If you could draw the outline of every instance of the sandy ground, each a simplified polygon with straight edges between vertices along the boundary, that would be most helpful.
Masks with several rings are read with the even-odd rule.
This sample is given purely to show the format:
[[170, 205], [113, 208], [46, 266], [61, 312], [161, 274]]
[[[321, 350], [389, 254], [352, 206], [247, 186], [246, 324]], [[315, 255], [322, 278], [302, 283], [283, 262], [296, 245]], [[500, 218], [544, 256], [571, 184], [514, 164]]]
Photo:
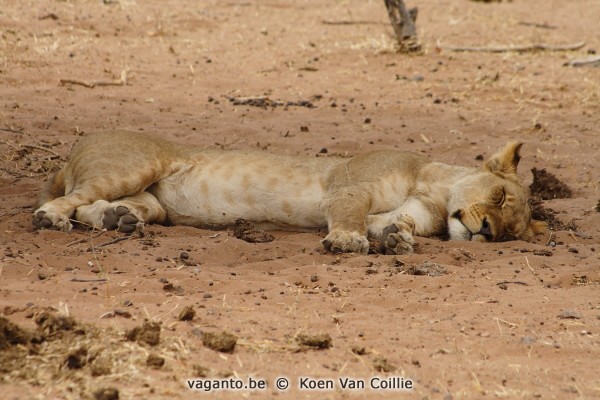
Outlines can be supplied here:
[[[60, 398], [92, 398], [98, 389], [115, 387], [121, 398], [190, 398], [185, 379], [199, 376], [267, 379], [266, 391], [218, 392], [217, 398], [392, 398], [399, 393], [358, 390], [301, 391], [296, 380], [304, 375], [320, 378], [395, 376], [413, 379], [414, 389], [401, 398], [436, 399], [521, 398], [568, 399], [600, 397], [600, 214], [593, 209], [599, 199], [600, 68], [563, 66], [571, 59], [587, 57], [600, 50], [599, 1], [518, 0], [488, 4], [463, 0], [411, 0], [419, 9], [418, 30], [425, 52], [420, 55], [396, 54], [383, 1], [337, 0], [267, 1], [1, 0], [0, 13], [0, 314], [30, 332], [47, 336], [42, 344], [6, 344], [0, 352], [0, 387], [3, 399]], [[179, 227], [147, 226], [146, 235], [99, 247], [120, 235], [114, 233], [33, 231], [30, 218], [37, 193], [51, 171], [58, 168], [81, 133], [121, 127], [207, 148], [259, 148], [284, 154], [357, 154], [374, 149], [396, 148], [423, 153], [439, 161], [475, 167], [511, 138], [525, 141], [519, 175], [531, 183], [531, 167], [544, 168], [573, 188], [573, 198], [546, 200], [543, 205], [556, 211], [558, 220], [567, 226], [529, 243], [515, 241], [490, 244], [462, 243], [419, 238], [417, 254], [402, 257], [323, 254], [318, 245], [323, 233], [276, 232], [273, 243], [249, 244], [226, 233]], [[566, 45], [585, 41], [576, 52], [468, 53], [446, 50], [444, 46]], [[311, 101], [316, 107], [258, 107], [233, 105], [228, 97], [264, 96], [281, 101]], [[125, 333], [146, 319], [162, 322], [159, 345], [127, 340]], [[239, 338], [233, 353], [220, 353], [202, 345], [204, 333], [226, 331]], [[441, 276], [416, 276], [401, 272], [398, 264], [421, 265], [428, 260], [446, 268]], [[333, 347], [321, 350], [303, 348], [296, 339], [303, 334], [328, 333]], [[274, 380], [282, 375], [292, 380], [289, 391], [276, 390]], [[178, 315], [188, 305], [197, 313], [192, 321], [180, 321]], [[126, 84], [88, 87], [60, 80]], [[77, 324], [57, 322], [47, 316], [72, 316]], [[164, 358], [164, 365], [147, 366], [148, 355]], [[5, 336], [16, 329], [3, 320]], [[108, 392], [95, 398], [116, 398]]]

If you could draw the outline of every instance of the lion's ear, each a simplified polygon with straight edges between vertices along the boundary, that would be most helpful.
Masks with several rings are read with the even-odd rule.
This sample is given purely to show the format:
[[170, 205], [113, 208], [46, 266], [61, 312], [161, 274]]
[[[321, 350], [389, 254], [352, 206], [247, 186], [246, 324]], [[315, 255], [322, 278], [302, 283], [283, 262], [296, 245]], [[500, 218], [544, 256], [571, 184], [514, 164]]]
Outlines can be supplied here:
[[489, 198], [490, 203], [496, 206], [503, 208], [507, 206], [513, 205], [515, 202], [515, 196], [508, 194], [505, 187], [501, 185], [497, 185], [499, 186], [493, 187], [490, 193]]
[[492, 204], [501, 207], [505, 204], [506, 198], [506, 191], [504, 187], [500, 185], [499, 185], [491, 189], [489, 200]]
[[485, 163], [484, 167], [491, 172], [495, 173], [512, 174], [516, 174], [518, 164], [521, 158], [519, 153], [523, 143], [521, 142], [511, 142], [506, 145], [504, 149], [495, 154]]

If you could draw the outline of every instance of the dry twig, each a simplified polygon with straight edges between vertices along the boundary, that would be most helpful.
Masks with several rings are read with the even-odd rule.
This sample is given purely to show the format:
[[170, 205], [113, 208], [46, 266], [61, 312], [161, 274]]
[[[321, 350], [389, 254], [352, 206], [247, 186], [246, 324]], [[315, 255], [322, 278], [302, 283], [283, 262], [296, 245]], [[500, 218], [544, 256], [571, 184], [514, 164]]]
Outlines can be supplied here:
[[24, 128], [12, 129], [14, 128], [5, 127], [7, 128], [0, 128], [0, 131], [4, 131], [14, 133], [22, 133], [24, 130]]
[[590, 66], [595, 67], [600, 67], [600, 56], [594, 56], [596, 57], [592, 57], [584, 59], [578, 59], [572, 60], [566, 63], [565, 65], [576, 67]]
[[52, 150], [41, 146], [35, 145], [20, 145], [23, 147], [28, 148], [35, 149], [47, 152], [59, 158], [61, 158], [61, 156]]
[[322, 23], [326, 25], [383, 25], [386, 23], [375, 21], [363, 21], [357, 20], [359, 21], [341, 20], [337, 21], [331, 20], [322, 20]]
[[526, 286], [530, 285], [529, 284], [525, 282], [519, 281], [504, 281], [496, 283], [497, 286], [509, 284], [516, 284]]
[[132, 237], [130, 236], [124, 236], [122, 237], [118, 237], [110, 241], [99, 244], [88, 248], [88, 251], [92, 251], [96, 248], [98, 248], [108, 246], [117, 243], [121, 241], [130, 239]]
[[471, 47], [449, 46], [444, 46], [438, 45], [438, 48], [445, 50], [460, 52], [488, 52], [492, 53], [511, 52], [523, 52], [546, 51], [570, 51], [582, 48], [585, 44], [584, 41], [565, 45], [559, 45], [537, 44], [517, 46], [503, 46], [481, 47]]
[[519, 25], [532, 27], [544, 29], [556, 29], [559, 27], [551, 25], [550, 25], [546, 23], [538, 23], [525, 21], [521, 21], [520, 23], [519, 21]]
[[128, 70], [123, 70], [119, 79], [111, 81], [92, 81], [90, 82], [81, 80], [69, 79], [60, 79], [60, 85], [70, 84], [79, 85], [89, 88], [94, 88], [98, 86], [123, 86], [127, 84], [127, 78]]

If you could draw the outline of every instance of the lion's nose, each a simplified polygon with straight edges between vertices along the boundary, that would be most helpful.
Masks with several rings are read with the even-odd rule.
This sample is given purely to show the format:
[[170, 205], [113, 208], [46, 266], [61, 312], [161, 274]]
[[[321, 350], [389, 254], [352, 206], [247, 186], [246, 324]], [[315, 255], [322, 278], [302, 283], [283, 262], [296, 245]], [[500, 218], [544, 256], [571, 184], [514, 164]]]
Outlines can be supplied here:
[[493, 239], [493, 234], [491, 230], [491, 228], [487, 220], [488, 219], [484, 219], [480, 231], [477, 233], [485, 237], [486, 239], [491, 240]]

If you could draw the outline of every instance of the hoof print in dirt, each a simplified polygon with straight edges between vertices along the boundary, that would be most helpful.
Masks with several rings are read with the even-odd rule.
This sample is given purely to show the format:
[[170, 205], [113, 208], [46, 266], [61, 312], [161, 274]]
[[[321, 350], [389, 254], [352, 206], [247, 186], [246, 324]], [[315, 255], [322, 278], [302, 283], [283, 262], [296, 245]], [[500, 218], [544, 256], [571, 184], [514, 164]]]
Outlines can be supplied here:
[[373, 365], [374, 369], [378, 372], [389, 373], [393, 372], [397, 370], [397, 367], [392, 364], [388, 362], [388, 360], [382, 357], [378, 357], [373, 360]]
[[250, 243], [265, 243], [273, 241], [274, 237], [268, 233], [262, 230], [258, 229], [252, 224], [248, 222], [243, 219], [239, 219], [235, 221], [234, 230], [234, 236], [239, 239], [243, 240]]
[[126, 333], [126, 338], [130, 341], [136, 341], [141, 344], [145, 343], [151, 346], [155, 346], [159, 344], [160, 340], [161, 325], [159, 322], [155, 322], [145, 321], [142, 326], [136, 327]]
[[234, 350], [237, 343], [237, 337], [234, 335], [224, 331], [220, 333], [212, 332], [204, 332], [202, 340], [204, 346], [216, 351], [227, 353], [233, 353]]
[[119, 400], [119, 393], [118, 389], [110, 387], [106, 388], [101, 388], [97, 390], [93, 393], [93, 396], [94, 400]]
[[300, 334], [295, 338], [299, 345], [309, 348], [318, 349], [329, 349], [333, 346], [331, 335], [322, 333], [320, 334]]
[[561, 181], [553, 174], [543, 169], [539, 170], [533, 167], [532, 171], [533, 177], [533, 181], [529, 188], [532, 196], [536, 196], [544, 200], [549, 200], [559, 198], [570, 198], [572, 195], [572, 191], [569, 186]]

